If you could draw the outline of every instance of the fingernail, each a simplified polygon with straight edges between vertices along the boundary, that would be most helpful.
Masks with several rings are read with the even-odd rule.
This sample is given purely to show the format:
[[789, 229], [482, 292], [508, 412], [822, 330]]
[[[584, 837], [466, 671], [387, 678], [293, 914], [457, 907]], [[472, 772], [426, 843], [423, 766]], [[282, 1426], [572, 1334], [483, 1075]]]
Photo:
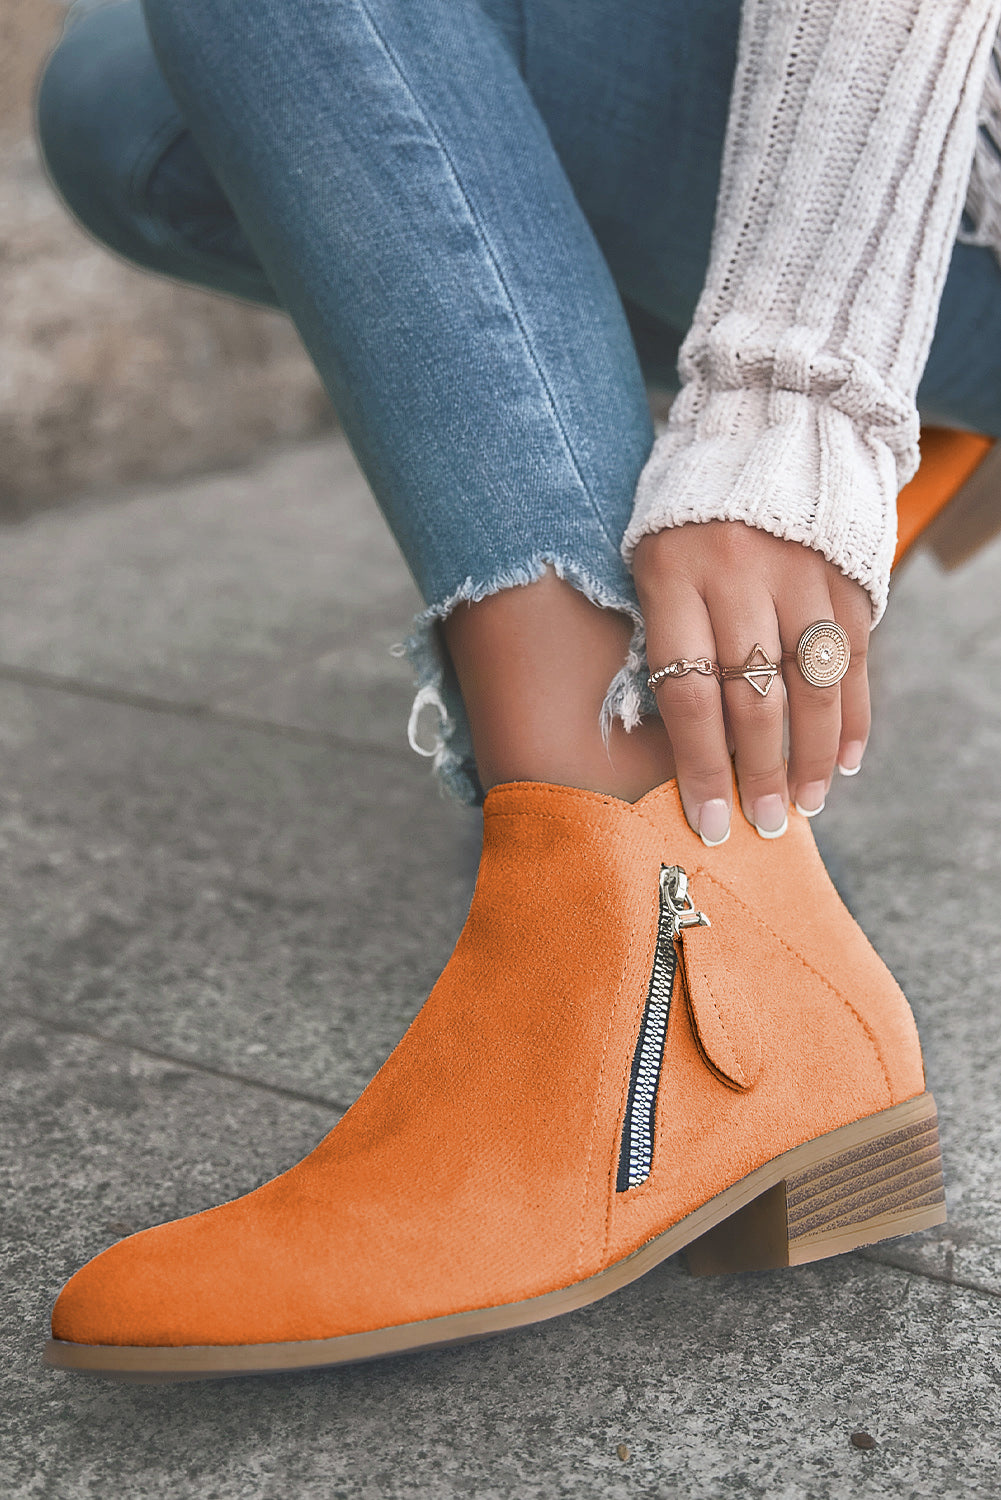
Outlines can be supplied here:
[[795, 807], [799, 813], [809, 818], [814, 817], [822, 811], [825, 805], [826, 793], [826, 783], [818, 781], [806, 784], [801, 788], [795, 802]]
[[759, 835], [768, 839], [778, 838], [786, 832], [788, 821], [783, 799], [777, 794], [770, 794], [757, 800], [754, 805], [754, 824]]
[[844, 748], [838, 763], [838, 769], [841, 775], [852, 776], [857, 774], [861, 768], [864, 746], [863, 742], [849, 742]]
[[700, 806], [698, 827], [700, 839], [708, 847], [715, 847], [725, 842], [730, 837], [730, 813], [726, 800], [720, 798], [708, 800]]

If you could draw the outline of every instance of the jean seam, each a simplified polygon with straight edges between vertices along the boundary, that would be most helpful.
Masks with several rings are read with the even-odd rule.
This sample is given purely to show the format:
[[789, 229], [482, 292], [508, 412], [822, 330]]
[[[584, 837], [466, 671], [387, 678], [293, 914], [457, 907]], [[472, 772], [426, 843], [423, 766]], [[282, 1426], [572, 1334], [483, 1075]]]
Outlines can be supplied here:
[[500, 287], [523, 344], [545, 394], [552, 421], [561, 439], [573, 473], [601, 530], [609, 544], [617, 553], [620, 543], [610, 532], [584, 476], [568, 434], [560, 416], [553, 392], [533, 348], [516, 303], [502, 271], [499, 260], [479, 219], [445, 143], [417, 96], [397, 58], [376, 23], [365, 0], [357, 0], [359, 9], [429, 133], [439, 149]]

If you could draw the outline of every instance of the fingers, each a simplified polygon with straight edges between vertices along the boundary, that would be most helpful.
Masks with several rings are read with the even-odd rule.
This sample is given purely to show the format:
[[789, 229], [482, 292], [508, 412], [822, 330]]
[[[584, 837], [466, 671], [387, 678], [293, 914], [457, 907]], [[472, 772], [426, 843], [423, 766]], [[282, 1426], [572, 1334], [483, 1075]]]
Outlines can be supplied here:
[[841, 686], [842, 728], [837, 760], [839, 772], [844, 775], [855, 775], [860, 768], [869, 733], [871, 716], [865, 647], [860, 644], [858, 656], [853, 643], [851, 664]]
[[773, 599], [764, 590], [736, 601], [731, 597], [726, 611], [711, 606], [721, 668], [746, 668], [748, 676], [732, 676], [722, 682], [731, 736], [743, 813], [764, 838], [780, 837], [787, 825], [788, 794], [783, 746], [784, 705], [779, 630]]
[[[724, 841], [732, 808], [733, 759], [743, 813], [764, 838], [777, 838], [785, 831], [790, 800], [808, 817], [822, 809], [835, 767], [850, 776], [858, 768], [869, 735], [870, 711], [866, 661], [872, 610], [867, 591], [812, 550], [735, 523], [712, 522], [667, 530], [643, 539], [634, 557], [634, 571], [648, 633], [648, 661], [653, 672], [675, 659], [705, 656], [731, 671], [723, 681], [693, 672], [664, 680], [657, 689], [658, 704], [675, 752], [679, 788], [687, 819], [708, 844]], [[800, 673], [794, 654], [804, 629], [820, 620], [835, 620], [848, 634], [852, 657], [845, 678], [830, 687], [816, 687]], [[782, 741], [788, 727], [787, 760]]]
[[[666, 678], [657, 686], [656, 695], [675, 757], [679, 790], [688, 822], [709, 847], [724, 842], [729, 835], [732, 806], [732, 771], [723, 718], [722, 703], [717, 677], [692, 671], [683, 676]], [[652, 671], [680, 658], [717, 657], [707, 606], [697, 590], [687, 584], [667, 582], [660, 587], [656, 610], [648, 611], [648, 658]]]
[[[693, 672], [663, 680], [657, 688], [658, 704], [672, 743], [683, 806], [691, 826], [711, 846], [727, 838], [732, 808], [732, 753], [743, 813], [763, 838], [779, 838], [787, 829], [789, 800], [795, 799], [799, 811], [810, 817], [822, 809], [843, 740], [842, 684], [820, 689], [806, 681], [793, 662], [783, 678], [782, 651], [794, 651], [802, 631], [814, 620], [835, 618], [837, 612], [827, 591], [818, 590], [801, 604], [788, 625], [780, 624], [771, 595], [762, 592], [736, 606], [731, 595], [725, 608], [710, 594], [705, 600], [695, 587], [665, 585], [650, 619], [649, 660], [655, 668], [680, 658], [710, 657], [726, 668], [745, 668], [748, 676], [730, 675], [720, 686], [716, 678]], [[848, 732], [864, 739], [868, 733], [868, 696], [865, 671], [865, 628], [850, 620], [862, 654], [846, 675]], [[789, 729], [789, 761], [787, 769], [783, 743], [786, 710]]]
[[795, 651], [796, 629], [818, 619], [834, 620], [849, 634], [850, 662], [846, 675], [831, 687], [818, 687], [805, 680], [795, 661], [789, 662], [786, 675], [790, 722], [790, 750], [788, 770], [790, 793], [800, 811], [811, 817], [823, 808], [835, 766], [848, 767], [847, 774], [858, 768], [869, 732], [870, 714], [867, 668], [867, 653], [871, 614], [870, 602], [849, 580], [832, 576], [829, 598], [815, 597], [790, 634], [791, 643], [785, 649]]
[[812, 622], [837, 619], [829, 588], [814, 586], [782, 626], [783, 649], [792, 659], [785, 662], [785, 678], [789, 719], [789, 757], [787, 771], [789, 795], [800, 813], [812, 818], [823, 809], [836, 761], [840, 740], [842, 717], [841, 682], [821, 687], [809, 682], [800, 671], [795, 654], [802, 633]]
[[851, 647], [851, 659], [848, 671], [841, 683], [841, 734], [837, 760], [838, 768], [842, 774], [853, 775], [859, 770], [871, 728], [871, 713], [868, 674], [868, 644], [871, 627], [871, 606], [867, 595], [861, 595], [857, 585], [839, 574], [832, 579], [831, 592], [835, 618], [848, 633]]
[[[841, 731], [841, 683], [820, 687], [806, 681], [795, 660], [787, 661], [785, 676], [789, 713], [789, 761], [787, 773], [790, 797], [799, 811], [807, 816], [814, 816], [823, 809], [836, 761]], [[834, 618], [830, 600], [814, 601], [800, 623], [789, 632], [784, 650], [794, 652], [803, 629], [814, 620]]]

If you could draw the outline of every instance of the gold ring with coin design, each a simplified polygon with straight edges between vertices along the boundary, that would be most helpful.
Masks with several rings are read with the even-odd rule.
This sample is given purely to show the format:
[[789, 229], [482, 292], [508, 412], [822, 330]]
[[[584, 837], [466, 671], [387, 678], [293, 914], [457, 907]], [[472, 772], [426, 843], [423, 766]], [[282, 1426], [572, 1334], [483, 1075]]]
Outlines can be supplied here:
[[[818, 687], [832, 686], [841, 680], [848, 670], [851, 654], [849, 637], [841, 626], [829, 619], [812, 622], [803, 632], [798, 641], [795, 656], [800, 672], [807, 682]], [[792, 653], [783, 653], [785, 658], [792, 659]]]

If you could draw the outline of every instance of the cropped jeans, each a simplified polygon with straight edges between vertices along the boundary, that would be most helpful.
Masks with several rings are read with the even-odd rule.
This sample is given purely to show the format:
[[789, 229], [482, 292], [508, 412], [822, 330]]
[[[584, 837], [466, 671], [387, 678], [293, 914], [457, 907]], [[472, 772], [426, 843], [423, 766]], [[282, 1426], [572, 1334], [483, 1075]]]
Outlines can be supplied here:
[[[155, 271], [283, 310], [293, 319], [426, 604], [406, 645], [419, 679], [410, 739], [418, 749], [417, 714], [431, 704], [440, 717], [431, 754], [447, 787], [468, 801], [477, 798], [475, 766], [462, 706], [434, 627], [458, 603], [539, 578], [548, 566], [600, 605], [625, 612], [635, 624], [628, 660], [610, 687], [604, 710], [631, 723], [653, 706], [643, 686], [643, 630], [635, 591], [618, 549], [652, 437], [647, 384], [672, 385], [677, 348], [690, 322], [706, 271], [739, 24], [740, 0], [469, 0], [79, 0], [40, 83], [37, 124], [51, 179], [83, 225], [123, 257]], [[956, 246], [919, 398], [923, 418], [1001, 435], [1001, 270], [988, 250]]]

